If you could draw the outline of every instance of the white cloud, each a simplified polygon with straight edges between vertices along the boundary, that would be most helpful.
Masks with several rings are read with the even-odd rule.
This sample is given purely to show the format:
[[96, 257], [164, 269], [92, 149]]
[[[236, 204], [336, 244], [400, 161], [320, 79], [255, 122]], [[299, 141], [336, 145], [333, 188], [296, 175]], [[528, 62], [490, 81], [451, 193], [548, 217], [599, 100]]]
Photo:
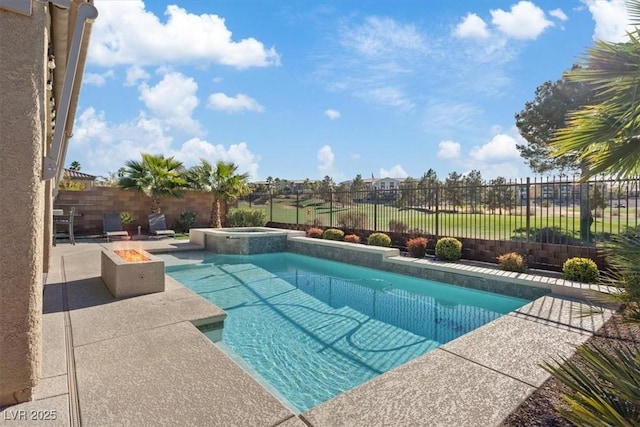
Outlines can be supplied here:
[[200, 124], [190, 116], [199, 103], [196, 93], [198, 85], [192, 78], [187, 77], [180, 73], [176, 72], [168, 72], [158, 84], [152, 87], [144, 83], [139, 86], [140, 98], [149, 109], [155, 114], [164, 120], [169, 125], [194, 133], [200, 133]]
[[119, 1], [96, 0], [95, 4], [100, 12], [100, 16], [93, 25], [88, 57], [88, 61], [102, 66], [111, 66], [122, 64], [155, 65], [170, 63], [222, 64], [242, 69], [250, 67], [261, 67], [279, 64], [280, 58], [275, 48], [266, 48], [263, 43], [253, 38], [246, 38], [239, 41], [234, 41], [224, 19], [214, 14], [193, 14], [176, 5], [168, 5], [165, 12], [166, 21], [162, 23], [159, 17], [146, 10], [142, 0]]
[[127, 69], [126, 73], [125, 86], [135, 86], [139, 81], [143, 81], [147, 80], [150, 76], [141, 66], [133, 65]]
[[329, 145], [325, 145], [319, 150], [317, 154], [318, 168], [321, 174], [330, 176], [333, 171], [333, 168], [335, 157], [331, 147]]
[[179, 160], [183, 162], [186, 167], [190, 167], [200, 163], [200, 159], [203, 158], [213, 164], [219, 161], [232, 162], [238, 166], [238, 173], [248, 173], [251, 181], [258, 179], [259, 156], [251, 152], [246, 143], [232, 144], [227, 148], [220, 144], [213, 144], [207, 141], [197, 138], [192, 138], [184, 143], [179, 149], [172, 154]]
[[521, 1], [511, 7], [511, 11], [507, 12], [501, 9], [491, 10], [492, 19], [492, 23], [497, 26], [500, 31], [506, 35], [518, 39], [536, 39], [547, 27], [555, 25], [552, 22], [546, 19], [544, 11], [529, 1]]
[[327, 109], [324, 113], [326, 117], [328, 117], [330, 120], [334, 120], [340, 118], [341, 116], [340, 112], [332, 109]]
[[405, 110], [412, 109], [415, 105], [401, 88], [397, 87], [388, 86], [384, 87], [380, 87], [362, 90], [357, 92], [356, 95], [360, 98], [375, 103]]
[[595, 22], [594, 39], [612, 42], [620, 42], [627, 41], [626, 32], [630, 32], [634, 30], [630, 24], [627, 13], [626, 5], [624, 0], [585, 0], [593, 19]]
[[344, 43], [356, 50], [357, 53], [369, 57], [383, 57], [390, 53], [396, 55], [399, 51], [422, 51], [426, 46], [426, 42], [414, 25], [402, 25], [389, 18], [381, 18], [373, 16], [366, 18], [364, 23], [353, 28], [346, 34], [348, 38], [344, 40]]
[[461, 23], [456, 26], [454, 33], [457, 37], [462, 38], [482, 39], [486, 39], [489, 35], [486, 24], [479, 16], [473, 13], [469, 13], [463, 20]]
[[560, 8], [549, 11], [549, 15], [554, 17], [560, 20], [561, 21], [567, 21], [568, 19], [567, 15], [560, 9], [558, 9]]
[[456, 133], [463, 129], [466, 130], [470, 129], [477, 117], [481, 116], [483, 112], [478, 106], [466, 103], [452, 103], [448, 101], [439, 102], [435, 101], [430, 103], [425, 110], [424, 119], [424, 128], [427, 133], [433, 134], [437, 132], [444, 132], [450, 134]]
[[114, 78], [114, 73], [112, 69], [104, 73], [86, 73], [83, 78], [83, 83], [87, 84], [91, 84], [97, 86], [103, 86], [109, 78]]
[[388, 170], [381, 168], [379, 172], [379, 176], [382, 178], [387, 178], [385, 177], [394, 178], [406, 178], [409, 176], [407, 172], [403, 169], [401, 165], [395, 165], [390, 169]]
[[445, 159], [454, 159], [459, 158], [460, 154], [461, 146], [460, 144], [449, 140], [439, 142], [439, 149], [437, 155], [438, 158]]
[[222, 111], [232, 113], [247, 111], [263, 112], [265, 108], [254, 99], [244, 94], [238, 94], [234, 97], [230, 97], [223, 93], [214, 93], [209, 96], [208, 101], [208, 107], [217, 111]]
[[520, 154], [516, 147], [516, 138], [507, 134], [502, 133], [494, 136], [490, 141], [483, 145], [472, 149], [470, 153], [472, 160], [485, 164], [500, 163], [511, 160], [520, 158]]
[[326, 52], [317, 56], [319, 61], [318, 79], [324, 82], [331, 90], [345, 92], [370, 103], [406, 110], [414, 107], [411, 92], [405, 87], [408, 81], [417, 71], [421, 62], [425, 60], [431, 45], [415, 26], [402, 24], [392, 19], [372, 16], [357, 22], [347, 18], [341, 21], [339, 30], [335, 38], [328, 43]]
[[164, 133], [164, 126], [159, 119], [150, 119], [141, 114], [135, 121], [115, 125], [107, 122], [104, 113], [88, 108], [80, 113], [76, 121], [73, 137], [70, 141], [68, 159], [79, 161], [88, 173], [105, 176], [110, 172], [114, 172], [125, 164], [127, 160], [139, 160], [142, 152], [172, 156], [184, 163], [186, 168], [198, 164], [201, 157], [213, 163], [219, 160], [235, 162], [240, 173], [248, 172], [251, 180], [257, 180], [260, 157], [252, 152], [246, 143], [231, 144], [226, 147], [221, 144], [214, 144], [198, 138], [189, 139], [176, 149], [172, 147], [174, 139]]
[[112, 124], [108, 123], [103, 112], [98, 112], [93, 108], [87, 108], [78, 115], [74, 129], [74, 136], [70, 139], [69, 150], [67, 158], [79, 161], [88, 173], [105, 176], [108, 172], [115, 172], [118, 168], [123, 167], [125, 162], [132, 159], [139, 160], [141, 151], [157, 154], [169, 154], [173, 139], [165, 134], [162, 123], [156, 118], [151, 119], [142, 114], [132, 121], [118, 124]]

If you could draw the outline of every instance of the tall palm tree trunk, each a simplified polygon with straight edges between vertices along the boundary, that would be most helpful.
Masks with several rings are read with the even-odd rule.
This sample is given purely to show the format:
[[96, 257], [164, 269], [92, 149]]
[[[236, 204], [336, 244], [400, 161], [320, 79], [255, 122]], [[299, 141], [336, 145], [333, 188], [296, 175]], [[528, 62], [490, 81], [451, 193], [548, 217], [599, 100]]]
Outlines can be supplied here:
[[210, 220], [210, 223], [211, 227], [216, 228], [221, 228], [222, 226], [221, 221], [221, 217], [220, 213], [221, 211], [220, 200], [218, 197], [214, 197], [214, 199], [212, 205]]

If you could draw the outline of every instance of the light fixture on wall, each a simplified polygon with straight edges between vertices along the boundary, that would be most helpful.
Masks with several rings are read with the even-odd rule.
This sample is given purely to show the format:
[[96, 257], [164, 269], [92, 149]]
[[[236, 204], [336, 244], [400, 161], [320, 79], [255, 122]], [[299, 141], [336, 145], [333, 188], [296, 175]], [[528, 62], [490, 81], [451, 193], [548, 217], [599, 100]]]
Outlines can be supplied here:
[[52, 91], [53, 89], [53, 84], [51, 80], [48, 80], [46, 85], [46, 89], [49, 91]]
[[49, 54], [48, 67], [51, 71], [52, 70], [56, 68], [55, 60], [55, 56], [51, 54], [50, 56]]

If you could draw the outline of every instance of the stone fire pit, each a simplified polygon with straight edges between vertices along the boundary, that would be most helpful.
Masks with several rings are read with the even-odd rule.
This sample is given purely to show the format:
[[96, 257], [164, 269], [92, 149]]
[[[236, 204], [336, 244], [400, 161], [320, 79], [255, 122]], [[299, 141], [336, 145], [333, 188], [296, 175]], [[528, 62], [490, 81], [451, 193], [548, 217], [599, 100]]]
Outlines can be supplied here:
[[164, 291], [165, 286], [164, 262], [142, 249], [123, 249], [109, 250], [103, 249], [101, 257], [101, 276], [108, 289], [116, 298], [129, 297]]

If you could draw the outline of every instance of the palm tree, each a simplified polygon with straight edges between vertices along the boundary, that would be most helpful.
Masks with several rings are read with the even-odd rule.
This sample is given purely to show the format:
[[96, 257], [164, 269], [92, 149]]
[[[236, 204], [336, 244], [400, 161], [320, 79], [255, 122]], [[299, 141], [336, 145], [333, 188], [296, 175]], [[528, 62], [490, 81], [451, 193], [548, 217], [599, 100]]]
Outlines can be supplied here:
[[[640, 171], [640, 123], [637, 119], [640, 115], [640, 75], [638, 71], [640, 64], [640, 31], [636, 30], [628, 35], [628, 41], [623, 43], [613, 43], [597, 41], [593, 47], [587, 51], [583, 66], [574, 68], [566, 74], [568, 80], [589, 84], [595, 94], [593, 103], [568, 114], [568, 126], [558, 132], [552, 143], [552, 147], [558, 150], [553, 154], [557, 157], [576, 152], [589, 166], [589, 170], [581, 176], [583, 180], [603, 172], [619, 177], [636, 176]], [[640, 0], [628, 0], [627, 5], [629, 13], [635, 24], [640, 24]]]
[[249, 193], [248, 177], [248, 173], [240, 174], [236, 173], [238, 166], [231, 162], [218, 161], [214, 167], [206, 159], [201, 159], [201, 164], [191, 168], [188, 175], [188, 179], [192, 187], [199, 190], [211, 192], [214, 198], [212, 205], [210, 220], [210, 225], [215, 228], [221, 228], [224, 220], [226, 223], [226, 219], [229, 203]]
[[[591, 85], [596, 95], [593, 103], [569, 114], [568, 127], [560, 130], [552, 143], [558, 157], [574, 152], [591, 168], [582, 174], [583, 180], [600, 173], [621, 177], [636, 176], [640, 170], [640, 124], [637, 119], [640, 115], [640, 75], [637, 70], [640, 66], [640, 30], [628, 34], [629, 41], [622, 43], [609, 43], [598, 41], [585, 58], [585, 65], [570, 72], [568, 78]], [[579, 347], [578, 352], [583, 362], [577, 365], [564, 357], [542, 366], [573, 391], [563, 396], [568, 407], [560, 410], [562, 417], [578, 425], [607, 425], [636, 426], [640, 416], [640, 347], [631, 345], [611, 349], [596, 345]], [[629, 229], [623, 234], [614, 238], [607, 252], [607, 259], [613, 271], [611, 284], [619, 286], [620, 292], [614, 296], [623, 303], [623, 315], [633, 321], [640, 321], [640, 269], [640, 235], [637, 230]], [[627, 0], [627, 7], [636, 24], [640, 24], [640, 0]]]
[[118, 187], [125, 189], [132, 189], [143, 193], [152, 198], [152, 212], [156, 213], [160, 213], [160, 198], [164, 196], [183, 197], [177, 190], [186, 184], [186, 180], [183, 178], [184, 170], [182, 162], [176, 160], [172, 157], [165, 158], [163, 155], [154, 155], [146, 153], [141, 153], [141, 161], [130, 160], [125, 163], [125, 167], [122, 175], [118, 181]]

